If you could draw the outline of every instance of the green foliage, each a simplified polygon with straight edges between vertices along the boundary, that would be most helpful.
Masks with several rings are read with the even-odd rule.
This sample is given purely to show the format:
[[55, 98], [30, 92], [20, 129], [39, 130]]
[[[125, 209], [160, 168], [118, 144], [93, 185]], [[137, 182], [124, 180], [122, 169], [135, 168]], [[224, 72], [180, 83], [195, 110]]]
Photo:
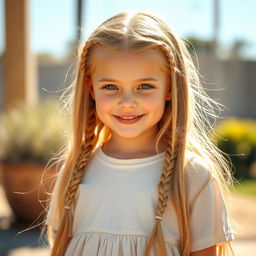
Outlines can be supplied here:
[[64, 120], [63, 116], [60, 114], [60, 110], [56, 101], [52, 99], [46, 99], [35, 106], [31, 106], [20, 102], [17, 107], [1, 114], [0, 119], [0, 139], [1, 143], [0, 152], [0, 160], [3, 162], [26, 162], [47, 163], [49, 159], [54, 155], [52, 154], [56, 152], [65, 144], [65, 133], [68, 132], [68, 120]]
[[242, 178], [249, 178], [256, 177], [256, 120], [250, 119], [240, 119], [232, 117], [218, 123], [215, 127], [216, 134], [212, 135], [211, 136], [215, 142], [215, 143], [221, 150], [229, 155], [234, 166], [235, 172], [235, 178], [239, 179]]

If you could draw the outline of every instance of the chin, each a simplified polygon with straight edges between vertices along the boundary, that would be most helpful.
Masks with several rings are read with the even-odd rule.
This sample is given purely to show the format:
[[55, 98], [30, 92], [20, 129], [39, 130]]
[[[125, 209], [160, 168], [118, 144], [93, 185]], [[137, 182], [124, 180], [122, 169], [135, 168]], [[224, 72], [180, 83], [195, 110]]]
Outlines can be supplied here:
[[116, 134], [121, 137], [125, 139], [132, 139], [137, 137], [141, 135], [141, 133], [135, 132], [137, 133], [133, 132], [135, 133], [129, 132], [125, 133], [127, 132], [117, 132], [115, 131]]

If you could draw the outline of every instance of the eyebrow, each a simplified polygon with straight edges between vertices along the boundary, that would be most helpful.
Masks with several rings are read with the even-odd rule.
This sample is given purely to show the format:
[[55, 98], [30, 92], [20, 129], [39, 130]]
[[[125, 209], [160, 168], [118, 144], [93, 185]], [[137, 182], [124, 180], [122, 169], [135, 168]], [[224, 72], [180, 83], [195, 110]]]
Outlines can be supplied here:
[[[136, 82], [145, 81], [159, 81], [159, 80], [153, 77], [145, 77], [147, 78], [143, 78], [136, 80]], [[102, 78], [97, 81], [99, 82], [118, 82], [118, 80], [107, 78]]]

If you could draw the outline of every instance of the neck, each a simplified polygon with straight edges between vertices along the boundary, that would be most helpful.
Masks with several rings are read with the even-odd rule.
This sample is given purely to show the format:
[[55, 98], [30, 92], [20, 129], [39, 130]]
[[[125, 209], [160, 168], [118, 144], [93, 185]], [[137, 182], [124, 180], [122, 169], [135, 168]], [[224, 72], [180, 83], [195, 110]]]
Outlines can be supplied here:
[[[156, 140], [157, 134], [157, 130], [155, 129], [141, 135], [137, 137], [131, 138], [124, 138], [113, 132], [111, 137], [110, 140], [105, 143], [102, 148], [105, 153], [113, 157], [120, 158], [140, 158], [154, 155], [157, 153], [155, 149]], [[161, 152], [163, 151], [163, 147], [159, 147]]]

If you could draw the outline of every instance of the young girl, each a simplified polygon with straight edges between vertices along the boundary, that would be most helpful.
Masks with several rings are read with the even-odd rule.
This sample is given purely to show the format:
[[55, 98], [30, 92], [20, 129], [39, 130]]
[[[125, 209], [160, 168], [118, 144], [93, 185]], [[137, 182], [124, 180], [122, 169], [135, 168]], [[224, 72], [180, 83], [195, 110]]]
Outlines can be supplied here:
[[81, 47], [75, 80], [72, 85], [70, 100], [72, 111], [72, 126], [70, 139], [62, 158], [46, 221], [51, 249], [51, 255], [80, 256], [177, 256], [222, 255], [233, 254], [229, 241], [234, 239], [224, 199], [224, 195], [232, 181], [228, 162], [207, 136], [208, 115], [214, 116], [212, 106], [216, 103], [207, 96], [200, 85], [199, 77], [184, 42], [176, 37], [172, 31], [162, 20], [148, 13], [139, 12], [135, 13], [121, 13], [112, 17], [99, 26]]

